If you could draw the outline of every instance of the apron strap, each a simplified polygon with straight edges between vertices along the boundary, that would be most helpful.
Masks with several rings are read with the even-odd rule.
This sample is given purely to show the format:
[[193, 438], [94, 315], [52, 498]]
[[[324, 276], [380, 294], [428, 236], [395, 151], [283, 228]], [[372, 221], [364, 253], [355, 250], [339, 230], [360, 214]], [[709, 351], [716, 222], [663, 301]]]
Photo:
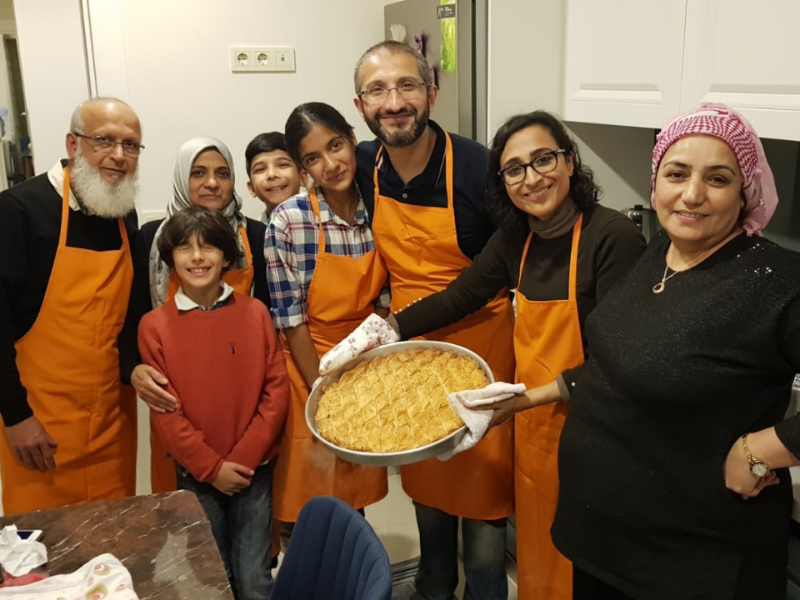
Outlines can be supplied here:
[[309, 198], [315, 215], [319, 223], [318, 238], [318, 244], [319, 246], [318, 255], [325, 253], [326, 247], [326, 243], [322, 220], [321, 220], [319, 204], [318, 198], [316, 190], [316, 186], [312, 186], [312, 188], [309, 192]]
[[252, 267], [253, 265], [253, 260], [251, 248], [246, 228], [244, 224], [240, 224], [238, 227], [238, 235], [241, 237], [243, 249], [245, 254], [245, 259], [248, 265]]
[[517, 289], [519, 289], [521, 285], [523, 269], [525, 264], [531, 241], [533, 236], [533, 232], [530, 232], [527, 238], [522, 255], [520, 264], [518, 280], [517, 285]]
[[375, 161], [375, 165], [373, 171], [373, 180], [376, 200], [380, 194], [379, 189], [379, 178], [378, 163], [380, 158], [383, 151], [383, 146], [381, 145], [378, 150], [376, 154]]
[[571, 301], [575, 301], [577, 296], [576, 290], [577, 286], [577, 269], [579, 245], [582, 228], [583, 213], [581, 213], [573, 229], [572, 246], [570, 258], [569, 291], [569, 298]]
[[454, 159], [452, 141], [449, 133], [444, 132], [446, 142], [445, 155], [445, 162], [446, 184], [448, 207], [451, 211], [454, 211]]

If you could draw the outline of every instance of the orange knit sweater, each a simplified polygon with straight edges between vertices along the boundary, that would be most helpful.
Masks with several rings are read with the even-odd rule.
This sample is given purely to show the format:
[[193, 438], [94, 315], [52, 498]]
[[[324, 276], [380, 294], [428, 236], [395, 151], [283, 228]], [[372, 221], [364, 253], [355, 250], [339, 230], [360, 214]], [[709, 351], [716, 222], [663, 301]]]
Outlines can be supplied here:
[[173, 300], [145, 315], [139, 326], [139, 346], [143, 362], [157, 369], [168, 378], [167, 391], [177, 398], [180, 404], [176, 411], [169, 413], [151, 412], [151, 425], [164, 442], [171, 456], [199, 481], [214, 482], [224, 461], [231, 461], [254, 469], [265, 460], [275, 457], [289, 406], [289, 385], [285, 362], [267, 308], [259, 301], [236, 292], [225, 306], [211, 311], [195, 310], [181, 313]]

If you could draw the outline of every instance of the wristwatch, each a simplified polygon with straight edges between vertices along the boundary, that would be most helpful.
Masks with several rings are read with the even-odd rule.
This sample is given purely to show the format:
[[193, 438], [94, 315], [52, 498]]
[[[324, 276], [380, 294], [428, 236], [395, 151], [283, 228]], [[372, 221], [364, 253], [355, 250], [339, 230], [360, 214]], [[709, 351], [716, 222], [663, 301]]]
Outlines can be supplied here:
[[774, 473], [765, 462], [757, 458], [751, 453], [747, 443], [747, 439], [750, 433], [748, 433], [741, 436], [742, 449], [749, 464], [751, 474], [759, 479], [774, 475]]

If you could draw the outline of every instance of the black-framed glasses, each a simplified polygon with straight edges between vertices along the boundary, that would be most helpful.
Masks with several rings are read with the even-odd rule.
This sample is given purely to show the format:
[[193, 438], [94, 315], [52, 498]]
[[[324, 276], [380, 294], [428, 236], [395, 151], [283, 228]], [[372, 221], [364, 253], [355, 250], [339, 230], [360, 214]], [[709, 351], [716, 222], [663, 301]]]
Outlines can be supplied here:
[[380, 104], [384, 102], [389, 98], [391, 91], [396, 91], [403, 99], [408, 100], [416, 97], [421, 89], [426, 89], [431, 87], [432, 83], [407, 81], [394, 87], [387, 87], [376, 85], [361, 91], [357, 94], [361, 99], [369, 104]]
[[127, 140], [119, 141], [113, 138], [106, 136], [89, 136], [76, 132], [72, 132], [76, 137], [84, 139], [92, 146], [95, 151], [103, 153], [111, 153], [118, 144], [122, 146], [123, 152], [126, 155], [132, 157], [138, 156], [146, 146], [132, 140]]
[[560, 149], [542, 153], [535, 157], [532, 161], [522, 164], [515, 164], [500, 170], [498, 174], [506, 185], [513, 185], [519, 183], [525, 179], [528, 167], [532, 168], [534, 172], [543, 175], [553, 171], [556, 167], [558, 162], [558, 155], [562, 154], [566, 154], [570, 151], [564, 149]]

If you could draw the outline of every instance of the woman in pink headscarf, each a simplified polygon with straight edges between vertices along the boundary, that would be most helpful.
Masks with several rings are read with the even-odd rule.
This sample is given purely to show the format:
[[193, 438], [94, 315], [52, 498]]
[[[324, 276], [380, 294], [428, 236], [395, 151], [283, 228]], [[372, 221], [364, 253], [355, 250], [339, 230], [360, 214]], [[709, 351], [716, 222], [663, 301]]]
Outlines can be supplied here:
[[557, 548], [575, 564], [574, 599], [699, 600], [777, 600], [785, 598], [787, 543], [793, 494], [787, 466], [800, 464], [800, 417], [785, 418], [794, 374], [800, 370], [800, 256], [757, 235], [773, 215], [777, 202], [774, 181], [758, 137], [742, 116], [723, 105], [705, 104], [667, 124], [659, 136], [653, 155], [652, 202], [663, 228], [628, 275], [591, 314], [586, 324], [591, 356], [574, 388], [559, 451], [560, 498], [552, 535]]

